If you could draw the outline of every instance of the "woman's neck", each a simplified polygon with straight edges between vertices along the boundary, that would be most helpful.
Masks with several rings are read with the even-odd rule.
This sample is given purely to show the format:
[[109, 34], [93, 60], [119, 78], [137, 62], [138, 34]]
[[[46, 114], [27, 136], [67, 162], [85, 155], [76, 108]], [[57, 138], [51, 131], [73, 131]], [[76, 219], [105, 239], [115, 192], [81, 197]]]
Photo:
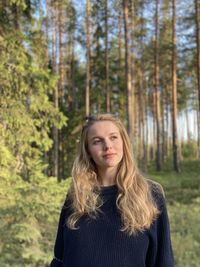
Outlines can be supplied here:
[[101, 185], [104, 186], [110, 186], [116, 184], [116, 178], [117, 172], [116, 168], [111, 169], [110, 167], [109, 169], [103, 170], [98, 170], [98, 179]]

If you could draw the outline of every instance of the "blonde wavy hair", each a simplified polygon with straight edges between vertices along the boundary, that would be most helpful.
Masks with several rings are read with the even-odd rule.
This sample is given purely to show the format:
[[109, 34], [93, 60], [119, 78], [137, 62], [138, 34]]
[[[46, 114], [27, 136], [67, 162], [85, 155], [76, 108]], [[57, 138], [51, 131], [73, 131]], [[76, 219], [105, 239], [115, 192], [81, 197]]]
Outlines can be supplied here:
[[74, 162], [72, 170], [72, 183], [68, 195], [71, 201], [72, 212], [67, 221], [68, 227], [72, 229], [77, 229], [76, 224], [79, 219], [84, 215], [88, 215], [89, 217], [96, 218], [102, 204], [102, 200], [100, 196], [100, 185], [97, 176], [97, 170], [94, 162], [89, 155], [88, 150], [88, 139], [87, 137], [89, 128], [96, 122], [101, 121], [109, 121], [113, 123], [118, 127], [123, 143], [123, 157], [118, 168], [118, 173], [116, 177], [116, 184], [118, 188], [118, 193], [116, 203], [121, 216], [122, 224], [123, 225], [121, 230], [126, 232], [131, 235], [149, 228], [152, 223], [156, 218], [159, 212], [154, 199], [152, 195], [152, 191], [160, 187], [150, 180], [145, 179], [138, 169], [134, 160], [131, 143], [125, 128], [119, 118], [118, 118], [111, 114], [99, 114], [97, 115], [88, 117], [82, 129], [77, 155]]

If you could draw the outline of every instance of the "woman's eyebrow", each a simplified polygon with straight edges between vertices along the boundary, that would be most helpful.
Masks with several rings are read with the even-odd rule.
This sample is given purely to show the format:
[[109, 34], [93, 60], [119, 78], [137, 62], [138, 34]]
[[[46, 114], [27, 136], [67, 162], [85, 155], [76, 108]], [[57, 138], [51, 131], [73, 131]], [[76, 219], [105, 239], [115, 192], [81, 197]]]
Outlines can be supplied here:
[[119, 134], [119, 132], [113, 132], [108, 135], [116, 134]]
[[98, 136], [94, 136], [90, 139], [99, 139], [104, 137]]
[[[100, 138], [101, 139], [105, 137], [98, 135], [94, 135], [96, 136], [91, 137], [91, 141], [92, 140], [96, 138]], [[120, 133], [117, 132], [112, 132], [108, 134], [110, 135], [109, 136], [111, 135], [118, 134]]]

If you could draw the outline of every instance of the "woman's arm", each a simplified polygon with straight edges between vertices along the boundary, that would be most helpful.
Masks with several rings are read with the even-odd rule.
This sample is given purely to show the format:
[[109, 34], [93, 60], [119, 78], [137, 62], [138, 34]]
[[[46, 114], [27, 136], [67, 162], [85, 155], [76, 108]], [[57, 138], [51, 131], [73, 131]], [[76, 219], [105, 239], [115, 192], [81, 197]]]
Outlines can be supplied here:
[[148, 252], [146, 260], [146, 266], [149, 267], [174, 267], [174, 260], [171, 242], [170, 232], [170, 228], [167, 210], [164, 196], [162, 192], [161, 191], [159, 192], [153, 192], [153, 196], [160, 212], [157, 219], [156, 220], [153, 224], [150, 230], [150, 243]]
[[65, 223], [65, 218], [66, 210], [65, 205], [64, 205], [61, 211], [58, 225], [57, 234], [55, 243], [54, 248], [54, 257], [50, 265], [50, 267], [62, 267], [63, 259], [64, 244], [63, 237], [63, 227]]
[[167, 210], [165, 200], [163, 194], [159, 200], [160, 208], [161, 212], [157, 220], [157, 253], [156, 258], [155, 267], [174, 267], [174, 261], [172, 249], [170, 233], [170, 228]]

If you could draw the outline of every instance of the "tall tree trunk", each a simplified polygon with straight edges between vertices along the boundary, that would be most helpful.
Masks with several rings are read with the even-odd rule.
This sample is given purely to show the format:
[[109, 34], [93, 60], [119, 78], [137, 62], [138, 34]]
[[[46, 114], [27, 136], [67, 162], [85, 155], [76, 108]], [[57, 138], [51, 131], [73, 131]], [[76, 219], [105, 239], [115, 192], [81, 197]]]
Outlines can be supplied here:
[[154, 91], [153, 96], [153, 120], [152, 125], [153, 123], [152, 132], [152, 140], [151, 144], [152, 144], [151, 154], [151, 158], [152, 160], [156, 160], [157, 156], [157, 135], [156, 120], [156, 95]]
[[172, 131], [173, 151], [173, 165], [174, 169], [176, 172], [180, 172], [179, 156], [178, 147], [178, 142], [177, 123], [177, 83], [176, 64], [176, 38], [176, 0], [172, 0]]
[[[195, 4], [196, 18], [196, 34], [197, 52], [197, 72], [198, 90], [198, 111], [200, 114], [200, 2], [199, 0], [195, 0]], [[200, 121], [199, 116], [200, 118], [199, 114], [197, 117], [198, 121], [197, 123], [198, 127], [197, 129], [198, 131], [198, 157], [200, 157]]]
[[70, 71], [69, 82], [68, 84], [69, 88], [69, 95], [68, 99], [69, 105], [69, 111], [71, 111], [73, 109], [75, 97], [74, 86], [74, 70], [75, 72], [74, 67], [74, 33], [71, 33], [70, 36], [70, 42], [69, 46], [71, 49], [70, 48], [70, 53], [69, 57], [70, 61], [69, 67]]
[[109, 112], [111, 111], [111, 105], [110, 94], [109, 77], [109, 64], [108, 47], [108, 16], [109, 18], [108, 11], [108, 0], [105, 0], [105, 81], [106, 99], [106, 111]]
[[90, 96], [91, 78], [90, 62], [91, 56], [91, 43], [90, 37], [91, 39], [90, 33], [91, 29], [91, 5], [90, 0], [87, 0], [86, 5], [86, 40], [87, 52], [86, 58], [87, 56], [86, 74], [86, 85], [85, 100], [86, 112], [86, 116], [88, 116], [90, 112]]
[[123, 117], [124, 115], [123, 111], [124, 105], [122, 98], [124, 97], [124, 89], [122, 85], [123, 76], [122, 73], [123, 66], [122, 51], [122, 32], [123, 16], [121, 8], [119, 11], [118, 22], [118, 62], [119, 62], [118, 66], [118, 70], [117, 74], [118, 76], [119, 94], [119, 99], [118, 104], [120, 112], [120, 116]]
[[[56, 2], [52, 0], [51, 2], [52, 6], [52, 68], [54, 73], [58, 72], [57, 71], [56, 61], [57, 55], [57, 41], [56, 32], [57, 24], [56, 17], [53, 12], [57, 12], [57, 4]], [[53, 127], [53, 175], [58, 178], [58, 129], [55, 127]], [[53, 94], [54, 100], [54, 105], [56, 108], [57, 109], [59, 108], [58, 101], [58, 90], [57, 85], [54, 90], [54, 96]]]
[[63, 42], [64, 44], [64, 30], [63, 13], [63, 8], [62, 1], [59, 1], [58, 15], [59, 19], [58, 26], [59, 24], [59, 95], [60, 103], [62, 106], [64, 99], [64, 88], [65, 76], [64, 59]]
[[73, 108], [74, 104], [74, 100], [77, 98], [74, 95], [74, 85], [73, 87], [74, 80], [73, 82], [74, 76], [73, 78], [74, 72], [74, 33], [73, 33], [70, 28], [68, 34], [67, 50], [66, 54], [67, 60], [67, 72], [66, 70], [67, 76], [67, 108], [68, 112], [71, 112]]
[[48, 67], [49, 63], [49, 46], [48, 48], [49, 40], [49, 27], [50, 9], [49, 11], [50, 7], [50, 0], [46, 0], [46, 14], [45, 27], [46, 43], [46, 54], [45, 67]]
[[[46, 0], [46, 6], [45, 4], [46, 12], [45, 29], [46, 49], [45, 62], [44, 67], [47, 68], [48, 68], [50, 60], [49, 57], [49, 43], [50, 39], [49, 35], [50, 21], [51, 14], [50, 13], [50, 0]], [[44, 153], [44, 159], [45, 163], [50, 163], [51, 165], [50, 161], [49, 154], [46, 150]], [[49, 168], [46, 168], [45, 170], [45, 174], [50, 176], [51, 175], [49, 171]]]
[[125, 42], [125, 67], [126, 85], [126, 89], [127, 101], [126, 105], [127, 113], [127, 124], [128, 131], [131, 141], [132, 143], [134, 139], [134, 124], [133, 109], [134, 111], [133, 102], [133, 90], [132, 85], [131, 68], [131, 64], [130, 45], [130, 36], [129, 21], [128, 4], [128, 0], [123, 0], [123, 4], [124, 22]]
[[147, 88], [147, 84], [145, 81], [145, 71], [144, 52], [144, 38], [143, 34], [144, 30], [144, 1], [141, 1], [141, 18], [142, 22], [141, 31], [141, 36], [140, 40], [141, 46], [141, 58], [140, 87], [140, 96], [141, 102], [140, 100], [141, 106], [140, 111], [142, 115], [141, 117], [142, 129], [142, 145], [143, 149], [142, 162], [142, 168], [144, 172], [147, 172], [148, 154], [148, 111], [147, 107], [148, 103], [148, 94], [146, 88]]
[[162, 168], [162, 134], [161, 129], [162, 131], [161, 122], [161, 110], [160, 95], [159, 72], [159, 49], [158, 45], [159, 31], [159, 13], [158, 15], [159, 7], [159, 0], [156, 0], [156, 4], [155, 21], [155, 40], [154, 53], [155, 59], [154, 57], [154, 62], [155, 78], [154, 76], [155, 82], [155, 98], [156, 118], [156, 124], [157, 134], [156, 138], [157, 142], [156, 164], [157, 169], [159, 172]]
[[[166, 133], [166, 157], [169, 158], [170, 146], [171, 148], [170, 143], [169, 132], [171, 135], [171, 131], [169, 129], [169, 122], [170, 112], [168, 106], [169, 101], [166, 93], [165, 100], [165, 117], [166, 125], [165, 129]], [[167, 90], [168, 92], [168, 89]]]
[[[131, 75], [131, 80], [132, 96], [132, 102], [133, 108], [135, 107], [137, 103], [136, 99], [137, 95], [139, 99], [139, 97], [138, 92], [136, 92], [135, 87], [135, 78], [134, 80], [135, 74], [135, 67], [134, 50], [134, 43], [135, 35], [134, 37], [135, 19], [135, 12], [134, 1], [131, 1], [130, 6], [130, 35], [131, 39], [130, 46], [130, 57]], [[134, 131], [133, 136], [134, 134], [134, 140], [138, 143], [140, 142], [138, 133], [140, 120], [139, 122], [139, 116], [135, 115], [132, 119], [133, 119], [133, 123]], [[137, 113], [132, 113], [135, 114]], [[136, 150], [136, 145], [135, 148]], [[136, 153], [138, 152], [137, 150]], [[138, 117], [138, 121], [137, 119]], [[137, 108], [136, 109], [137, 111]]]
[[[148, 94], [146, 90], [145, 91], [145, 96], [144, 94], [145, 101], [144, 99], [145, 105], [144, 103], [145, 107], [145, 127], [144, 132], [145, 136], [144, 149], [144, 171], [147, 171], [147, 167], [149, 159], [149, 149], [150, 145], [149, 138], [149, 132], [148, 115]], [[145, 90], [146, 88], [146, 83], [145, 85]]]
[[139, 95], [138, 93], [134, 95], [135, 101], [135, 105], [133, 106], [134, 122], [134, 130], [133, 134], [134, 142], [134, 155], [136, 159], [139, 159], [140, 153], [139, 155], [140, 145], [140, 129], [141, 131], [140, 124], [140, 120], [139, 101]]
[[[64, 44], [63, 46], [64, 40], [64, 18], [63, 14], [64, 10], [63, 6], [62, 1], [59, 1], [58, 6], [58, 18], [59, 40], [59, 76], [58, 87], [59, 101], [59, 105], [60, 107], [64, 107], [64, 93], [65, 75], [64, 54]], [[60, 146], [59, 155], [59, 169], [58, 174], [59, 172], [58, 179], [61, 180], [64, 176], [64, 157], [65, 153], [64, 138], [65, 132], [64, 134], [64, 129], [61, 129], [59, 132], [59, 143], [60, 141], [59, 148]]]
[[145, 135], [145, 110], [146, 104], [144, 84], [144, 72], [143, 61], [142, 63], [142, 68], [140, 72], [139, 70], [140, 75], [139, 76], [140, 81], [139, 94], [139, 114], [140, 132], [140, 139], [139, 137], [140, 147], [139, 154], [143, 169], [144, 170], [146, 171], [147, 168], [146, 163], [146, 154]]
[[164, 164], [165, 158], [165, 123], [164, 110], [165, 112], [164, 108], [165, 102], [164, 96], [164, 92], [162, 90], [161, 95], [161, 123], [162, 131], [161, 129], [162, 133], [162, 142], [161, 140], [162, 146], [162, 165]]

